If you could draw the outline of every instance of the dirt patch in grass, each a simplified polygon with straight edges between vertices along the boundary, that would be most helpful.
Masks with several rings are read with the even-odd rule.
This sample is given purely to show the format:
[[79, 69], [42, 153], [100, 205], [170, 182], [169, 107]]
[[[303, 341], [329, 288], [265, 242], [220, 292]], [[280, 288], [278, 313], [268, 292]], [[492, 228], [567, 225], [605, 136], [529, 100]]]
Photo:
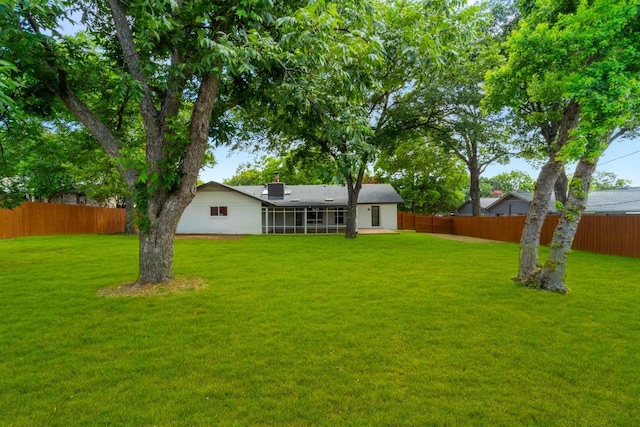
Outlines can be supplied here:
[[445, 239], [463, 242], [470, 243], [505, 243], [500, 241], [465, 236], [453, 235], [445, 234], [427, 233], [433, 236]]
[[236, 240], [240, 239], [246, 235], [230, 234], [177, 234], [174, 238], [179, 240], [190, 239], [198, 239], [219, 240]]
[[101, 289], [97, 291], [97, 295], [103, 297], [128, 297], [151, 296], [160, 296], [172, 294], [182, 294], [201, 290], [206, 288], [207, 284], [205, 280], [201, 278], [187, 277], [178, 277], [168, 282], [157, 284], [150, 283], [146, 284], [137, 284], [133, 282], [129, 282], [113, 287]]

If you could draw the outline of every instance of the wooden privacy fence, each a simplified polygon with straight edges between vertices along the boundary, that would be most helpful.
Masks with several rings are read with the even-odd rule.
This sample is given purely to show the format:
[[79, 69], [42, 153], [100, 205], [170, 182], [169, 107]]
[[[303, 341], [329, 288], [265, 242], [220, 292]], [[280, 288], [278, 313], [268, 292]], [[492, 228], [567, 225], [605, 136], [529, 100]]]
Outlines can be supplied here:
[[[434, 233], [460, 235], [501, 241], [519, 243], [526, 216], [474, 217], [436, 217], [398, 212], [398, 229], [411, 230]], [[581, 220], [572, 247], [574, 249], [621, 256], [640, 257], [640, 215], [584, 215]], [[540, 240], [541, 244], [546, 245], [550, 243], [556, 226], [559, 219], [559, 215], [549, 215], [545, 221]]]
[[412, 230], [429, 233], [448, 234], [454, 234], [450, 217], [441, 217], [421, 215], [405, 212], [398, 212], [398, 230]]
[[12, 210], [0, 209], [0, 239], [41, 235], [74, 234], [100, 234], [123, 233], [126, 225], [126, 213], [124, 209], [105, 208], [75, 205], [26, 202], [19, 207]]

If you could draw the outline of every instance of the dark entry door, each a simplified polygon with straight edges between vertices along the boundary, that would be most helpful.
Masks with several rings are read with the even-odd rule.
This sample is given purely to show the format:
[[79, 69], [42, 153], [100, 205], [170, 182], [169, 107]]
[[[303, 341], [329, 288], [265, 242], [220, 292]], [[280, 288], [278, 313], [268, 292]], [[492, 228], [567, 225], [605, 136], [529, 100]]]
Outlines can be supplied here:
[[380, 215], [379, 206], [372, 206], [371, 209], [371, 226], [376, 227], [380, 226]]

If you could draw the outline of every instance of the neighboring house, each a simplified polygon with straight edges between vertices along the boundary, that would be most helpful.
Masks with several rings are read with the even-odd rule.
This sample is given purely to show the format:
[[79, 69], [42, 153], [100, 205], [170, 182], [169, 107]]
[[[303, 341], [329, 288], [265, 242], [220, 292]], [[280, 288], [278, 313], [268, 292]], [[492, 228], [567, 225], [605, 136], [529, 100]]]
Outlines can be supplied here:
[[85, 194], [77, 190], [70, 190], [62, 194], [48, 198], [42, 197], [36, 197], [29, 193], [25, 186], [26, 179], [18, 177], [8, 178], [5, 177], [0, 180], [0, 191], [4, 191], [7, 192], [6, 188], [12, 188], [20, 192], [25, 201], [63, 204], [84, 205], [98, 207], [117, 207], [115, 200], [113, 199], [102, 202], [88, 198]]
[[[533, 198], [533, 193], [521, 191], [514, 191], [506, 194], [487, 207], [490, 216], [517, 215], [527, 215]], [[555, 198], [552, 194], [548, 209], [548, 213], [556, 213]]]
[[[346, 232], [347, 188], [339, 185], [287, 185], [277, 182], [259, 186], [229, 186], [213, 181], [199, 186], [195, 197], [183, 214], [177, 228], [177, 234], [262, 234], [281, 233], [286, 234], [337, 233]], [[374, 228], [397, 229], [397, 205], [404, 201], [390, 184], [363, 184], [358, 200], [357, 211], [357, 228]]]
[[[456, 215], [461, 216], [471, 216], [473, 212], [472, 211], [472, 202], [469, 198], [469, 200], [465, 201], [461, 206], [456, 209]], [[494, 197], [489, 198], [480, 198], [480, 212], [481, 216], [485, 216], [489, 215], [488, 207], [498, 199]]]
[[[636, 214], [640, 214], [640, 188], [636, 187], [625, 187], [620, 189], [591, 191], [588, 198], [586, 208], [583, 214], [617, 215]], [[511, 192], [496, 200], [486, 208], [489, 216], [516, 215], [527, 215], [534, 194], [527, 192]], [[549, 205], [548, 213], [558, 213], [555, 204], [555, 199], [552, 195]], [[460, 215], [465, 215], [465, 213], [457, 213]]]

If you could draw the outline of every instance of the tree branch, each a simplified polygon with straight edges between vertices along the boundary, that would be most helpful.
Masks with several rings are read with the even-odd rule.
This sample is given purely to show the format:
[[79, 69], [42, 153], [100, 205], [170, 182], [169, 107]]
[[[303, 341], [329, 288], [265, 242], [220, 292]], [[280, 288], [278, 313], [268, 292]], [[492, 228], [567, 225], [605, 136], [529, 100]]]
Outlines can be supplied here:
[[198, 95], [193, 107], [189, 132], [190, 143], [187, 148], [181, 164], [181, 170], [183, 174], [180, 186], [182, 190], [189, 189], [195, 196], [195, 185], [197, 182], [198, 173], [202, 165], [202, 160], [207, 148], [212, 113], [215, 101], [218, 95], [220, 81], [218, 77], [212, 75], [208, 75], [203, 78], [201, 83]]
[[[76, 96], [72, 89], [68, 87], [65, 70], [46, 61], [42, 64], [51, 76], [56, 76], [57, 80], [55, 85], [47, 79], [41, 79], [42, 83], [53, 93], [54, 93], [74, 116], [80, 122], [86, 127], [89, 132], [98, 142], [109, 156], [116, 160], [121, 159], [120, 144], [113, 134], [85, 103]], [[120, 162], [116, 162], [118, 168], [128, 185], [132, 186], [137, 178], [135, 171], [125, 167]], [[29, 14], [25, 13], [26, 18], [35, 34], [42, 36], [41, 32], [36, 20]], [[51, 59], [55, 59], [55, 52], [44, 38], [41, 38], [40, 42], [44, 49], [51, 57]]]
[[[141, 113], [145, 124], [145, 128], [147, 135], [147, 141], [152, 140], [158, 141], [161, 137], [161, 133], [157, 122], [158, 112], [153, 103], [151, 91], [144, 73], [140, 67], [140, 58], [135, 48], [132, 32], [119, 0], [109, 0], [109, 4], [114, 22], [117, 37], [124, 54], [124, 59], [128, 69], [134, 79], [142, 85], [144, 90], [144, 95], [141, 100]], [[153, 155], [151, 160], [158, 160], [153, 158]]]

